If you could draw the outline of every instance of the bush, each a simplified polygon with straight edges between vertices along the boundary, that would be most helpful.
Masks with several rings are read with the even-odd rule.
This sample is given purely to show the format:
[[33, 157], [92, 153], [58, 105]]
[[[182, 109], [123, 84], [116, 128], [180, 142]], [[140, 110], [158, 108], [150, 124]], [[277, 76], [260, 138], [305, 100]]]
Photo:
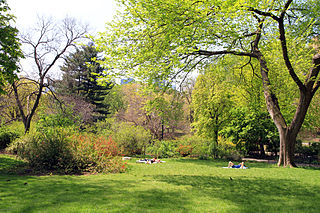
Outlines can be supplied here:
[[24, 134], [24, 130], [23, 125], [21, 122], [15, 122], [11, 124], [6, 126], [2, 126], [0, 129], [0, 150], [3, 149], [4, 149], [12, 142], [17, 138], [23, 135]]
[[178, 149], [177, 142], [173, 140], [166, 140], [158, 141], [160, 140], [155, 140], [147, 149], [147, 153], [158, 157], [161, 158], [166, 158], [175, 157], [179, 156], [179, 152], [177, 152], [177, 147]]
[[63, 109], [59, 108], [58, 109], [56, 113], [52, 113], [48, 114], [47, 113], [45, 109], [41, 109], [39, 113], [39, 119], [36, 124], [36, 127], [37, 131], [46, 131], [47, 128], [62, 127], [71, 127], [71, 126], [80, 128], [79, 127], [81, 123], [79, 116], [75, 116], [73, 113], [72, 109], [69, 107], [64, 107]]
[[194, 157], [198, 157], [202, 159], [204, 159], [208, 157], [210, 153], [210, 140], [203, 138], [199, 136], [193, 135], [187, 135], [189, 136], [180, 137], [182, 138], [178, 139], [177, 143], [183, 146], [191, 146], [191, 151], [190, 155]]
[[92, 172], [105, 172], [109, 173], [124, 172], [126, 168], [125, 164], [120, 157], [121, 153], [119, 148], [117, 144], [113, 141], [111, 137], [108, 138], [101, 136], [98, 137], [91, 134], [80, 134], [82, 135], [72, 136], [72, 143], [73, 149], [75, 156], [75, 160], [80, 169], [85, 170]]
[[120, 123], [113, 131], [112, 135], [114, 140], [116, 141], [123, 151], [124, 156], [125, 155], [136, 155], [145, 154], [146, 149], [149, 144], [150, 144], [151, 138], [152, 137], [149, 131], [145, 130], [142, 126], [134, 126], [127, 123]]
[[28, 133], [23, 137], [17, 140], [8, 147], [7, 151], [17, 154], [20, 157], [28, 161], [31, 167], [37, 170], [55, 170], [62, 171], [66, 173], [74, 173], [86, 171], [93, 172], [123, 172], [125, 169], [125, 165], [119, 157], [120, 153], [115, 144], [111, 139], [108, 140], [90, 135], [76, 135], [73, 128], [59, 127], [46, 128], [46, 131], [37, 131]]
[[64, 128], [52, 128], [45, 132], [31, 132], [20, 138], [13, 143], [7, 150], [11, 153], [17, 154], [21, 158], [26, 160], [29, 162], [30, 166], [38, 170], [54, 170], [59, 169], [72, 170], [72, 168], [68, 168], [73, 165], [72, 159], [72, 155], [70, 151], [68, 138], [69, 134], [68, 130]]
[[239, 151], [236, 148], [236, 144], [233, 143], [230, 139], [219, 136], [218, 138], [218, 142], [217, 153], [220, 158], [225, 158], [231, 160], [239, 160], [241, 159], [241, 155]]
[[308, 145], [302, 145], [302, 141], [298, 140], [296, 146], [296, 151], [295, 149], [296, 154], [297, 154], [303, 158], [306, 158], [315, 156], [319, 156], [320, 154], [320, 143], [315, 142]]
[[177, 147], [177, 152], [179, 152], [182, 157], [185, 157], [191, 155], [192, 151], [192, 146], [190, 145], [185, 145], [179, 144], [178, 149]]
[[235, 160], [240, 158], [240, 153], [236, 150], [236, 146], [231, 140], [223, 138], [224, 137], [218, 137], [218, 145], [214, 144], [211, 139], [201, 137], [196, 135], [191, 135], [193, 136], [185, 136], [177, 140], [177, 142], [179, 145], [177, 149], [181, 156], [188, 156], [188, 155], [202, 159], [206, 159], [210, 156], [215, 156], [215, 157], [231, 159]]
[[16, 133], [12, 132], [8, 132], [1, 130], [0, 131], [0, 150], [3, 149], [5, 149], [12, 141], [18, 137], [18, 135]]

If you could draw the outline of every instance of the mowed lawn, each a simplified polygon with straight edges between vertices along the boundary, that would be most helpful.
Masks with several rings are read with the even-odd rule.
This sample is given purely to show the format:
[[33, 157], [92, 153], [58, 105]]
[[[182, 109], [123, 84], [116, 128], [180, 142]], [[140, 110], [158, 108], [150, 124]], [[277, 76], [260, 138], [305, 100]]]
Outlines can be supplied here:
[[166, 159], [167, 163], [149, 165], [145, 164], [138, 164], [133, 160], [129, 161], [129, 172], [121, 174], [107, 174], [75, 176], [58, 175], [46, 176], [23, 176], [7, 172], [19, 162], [5, 155], [0, 155], [0, 212], [106, 212], [247, 212], [320, 212], [320, 170], [309, 168], [278, 168], [272, 164], [247, 162], [250, 169], [243, 170], [239, 169], [226, 169], [221, 167], [227, 166], [227, 161], [220, 161], [184, 159]]

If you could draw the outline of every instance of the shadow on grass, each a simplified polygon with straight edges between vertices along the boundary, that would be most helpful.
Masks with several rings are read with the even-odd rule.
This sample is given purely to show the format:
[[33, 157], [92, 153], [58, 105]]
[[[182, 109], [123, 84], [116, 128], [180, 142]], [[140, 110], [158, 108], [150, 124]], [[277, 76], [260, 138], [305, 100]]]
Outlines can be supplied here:
[[[275, 175], [251, 178], [247, 176], [236, 176], [232, 179], [223, 173], [216, 176], [175, 174], [161, 175], [138, 175], [134, 177], [127, 174], [119, 175], [73, 176], [46, 176], [42, 177], [30, 176], [19, 176], [0, 173], [0, 209], [4, 212], [318, 212], [318, 200], [320, 200], [320, 189], [316, 187], [320, 185], [301, 183], [298, 178], [277, 178]], [[187, 159], [176, 160], [180, 163], [184, 162], [221, 167], [226, 163], [222, 161], [207, 161]], [[4, 159], [0, 158], [0, 165], [6, 169], [14, 167], [22, 162], [11, 159]], [[256, 163], [253, 165], [259, 165], [264, 163]]]
[[5, 155], [0, 155], [0, 174], [15, 174], [19, 173], [22, 169], [26, 168], [27, 164], [24, 162], [20, 160], [15, 159], [13, 156]]
[[[77, 178], [65, 176], [58, 179], [54, 177], [46, 177], [46, 179], [36, 179], [27, 176], [15, 178], [7, 183], [0, 176], [0, 195], [5, 195], [5, 199], [1, 199], [0, 208], [6, 212], [98, 212], [145, 212], [146, 208], [150, 212], [170, 212], [170, 210], [175, 209], [179, 212], [187, 212], [185, 206], [188, 199], [185, 197], [181, 200], [181, 194], [177, 191], [168, 191], [157, 188], [139, 188], [135, 189], [140, 183], [136, 181], [124, 180], [112, 180], [102, 179], [99, 181], [83, 181]], [[27, 186], [23, 183], [28, 181]], [[2, 186], [6, 183], [6, 187]]]
[[207, 198], [208, 200], [216, 198], [222, 199], [226, 202], [231, 203], [235, 208], [237, 212], [318, 212], [318, 201], [320, 198], [320, 189], [299, 184], [300, 183], [289, 179], [271, 179], [265, 178], [261, 179], [252, 179], [239, 177], [232, 180], [228, 178], [206, 176], [164, 175], [162, 176], [153, 176], [154, 179], [179, 186], [190, 186], [199, 194], [199, 198], [203, 199]]

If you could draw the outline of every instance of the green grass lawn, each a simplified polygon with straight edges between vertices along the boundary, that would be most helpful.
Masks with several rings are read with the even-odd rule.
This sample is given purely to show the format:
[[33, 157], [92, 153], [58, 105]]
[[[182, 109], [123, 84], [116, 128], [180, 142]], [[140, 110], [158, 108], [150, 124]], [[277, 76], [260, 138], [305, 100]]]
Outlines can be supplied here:
[[138, 164], [133, 160], [129, 161], [129, 172], [122, 174], [103, 174], [87, 176], [62, 176], [58, 175], [46, 176], [21, 176], [8, 171], [20, 162], [4, 155], [0, 155], [0, 212], [106, 212], [247, 212], [320, 212], [320, 170], [309, 168], [278, 168], [274, 165], [262, 163], [246, 163], [251, 168], [246, 170], [221, 168], [228, 165], [226, 161], [209, 161], [186, 159], [166, 159], [167, 163], [149, 165], [145, 164]]

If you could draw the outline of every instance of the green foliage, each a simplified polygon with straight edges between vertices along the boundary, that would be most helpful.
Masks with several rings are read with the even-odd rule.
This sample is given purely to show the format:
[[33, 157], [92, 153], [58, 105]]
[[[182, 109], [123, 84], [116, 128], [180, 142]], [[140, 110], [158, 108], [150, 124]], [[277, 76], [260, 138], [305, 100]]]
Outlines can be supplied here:
[[[113, 22], [108, 24], [107, 30], [94, 40], [98, 48], [106, 53], [105, 61], [102, 62], [104, 66], [111, 69], [113, 74], [117, 74], [125, 72], [133, 74], [148, 81], [152, 84], [156, 82], [161, 82], [166, 79], [173, 79], [178, 76], [182, 76], [198, 65], [204, 65], [213, 62], [206, 57], [226, 53], [237, 55], [241, 50], [250, 52], [257, 28], [260, 23], [257, 17], [264, 21], [260, 48], [267, 53], [275, 46], [267, 46], [278, 40], [278, 30], [275, 21], [270, 18], [266, 18], [252, 12], [253, 8], [262, 11], [267, 11], [276, 16], [283, 11], [278, 9], [284, 7], [284, 1], [272, 1], [274, 2], [252, 0], [248, 1], [236, 0], [230, 0], [222, 1], [218, 0], [198, 1], [160, 0], [156, 2], [152, 0], [118, 0], [123, 10]], [[295, 38], [288, 43], [289, 48], [311, 41], [310, 36], [319, 34], [319, 13], [315, 8], [319, 8], [319, 4], [316, 0], [300, 1], [292, 1], [292, 10], [288, 10], [288, 16], [285, 17], [287, 34]], [[220, 53], [209, 55], [214, 49], [222, 51]], [[274, 51], [280, 59], [278, 52]], [[294, 50], [289, 52], [294, 55]], [[290, 22], [286, 20], [290, 17]], [[202, 54], [198, 50], [203, 50]]]
[[192, 104], [194, 112], [194, 122], [192, 125], [197, 134], [203, 136], [207, 138], [212, 138], [213, 142], [217, 144], [218, 133], [223, 127], [229, 119], [229, 112], [234, 104], [232, 100], [233, 92], [233, 86], [228, 81], [225, 76], [221, 75], [221, 72], [214, 73], [216, 72], [210, 70], [210, 71], [202, 75], [198, 76], [194, 90], [192, 94]]
[[4, 149], [12, 142], [17, 138], [18, 138], [23, 135], [24, 135], [24, 127], [22, 123], [20, 122], [13, 122], [13, 123], [9, 125], [5, 125], [1, 126], [0, 131], [0, 150], [3, 149]]
[[68, 137], [74, 132], [64, 127], [60, 127], [52, 128], [46, 128], [46, 131], [38, 132], [36, 131], [27, 133], [25, 136], [20, 138], [10, 145], [7, 149], [8, 152], [16, 154], [21, 158], [27, 160], [31, 167], [38, 170], [63, 170], [66, 172], [74, 172], [75, 167]]
[[172, 140], [155, 140], [147, 149], [147, 153], [155, 156], [159, 158], [168, 158], [175, 157], [179, 156], [179, 152], [177, 150], [178, 145], [176, 141]]
[[18, 137], [18, 135], [17, 134], [13, 132], [9, 132], [5, 130], [2, 127], [0, 130], [0, 150], [6, 148], [12, 141]]
[[169, 128], [176, 127], [178, 122], [182, 119], [183, 112], [182, 109], [183, 103], [179, 98], [175, 91], [168, 91], [165, 94], [161, 92], [159, 93], [153, 93], [153, 97], [150, 101], [149, 99], [144, 107], [148, 115], [153, 114], [157, 114], [157, 116], [159, 116], [161, 121], [163, 125], [167, 126]]
[[[319, 12], [320, 2], [315, 0], [264, 1], [254, 0], [214, 0], [200, 1], [188, 0], [184, 1], [176, 0], [118, 0], [122, 10], [117, 17], [95, 41], [99, 49], [105, 53], [104, 67], [112, 69], [114, 75], [127, 73], [138, 77], [151, 84], [167, 80], [173, 82], [184, 78], [193, 70], [202, 68], [221, 60], [227, 55], [239, 56], [246, 63], [239, 63], [239, 70], [246, 72], [245, 76], [252, 74], [259, 78], [262, 85], [269, 112], [279, 131], [283, 130], [287, 136], [280, 141], [287, 145], [287, 138], [295, 138], [303, 123], [310, 102], [314, 94], [319, 89], [319, 70], [312, 65], [312, 56], [319, 52], [319, 48], [315, 48], [313, 40], [319, 35], [319, 27], [320, 23]], [[213, 129], [209, 119], [203, 119], [194, 125], [207, 127], [211, 125], [212, 131], [205, 131], [211, 134], [209, 138], [218, 138], [217, 129]], [[292, 149], [286, 150], [288, 146], [281, 146], [281, 154], [289, 152], [283, 161], [285, 165], [294, 154]], [[251, 96], [248, 100], [259, 99], [261, 90], [253, 90], [260, 92], [255, 97]], [[261, 102], [257, 100], [256, 105], [260, 107]], [[313, 62], [318, 64], [318, 59]], [[201, 127], [200, 129], [211, 129]], [[286, 131], [287, 127], [291, 131]]]
[[315, 156], [316, 156], [316, 158], [320, 159], [320, 143], [314, 142], [316, 143], [310, 143], [307, 145], [303, 145], [301, 141], [297, 141], [296, 148], [296, 153], [303, 158], [311, 158]]
[[46, 108], [42, 108], [38, 114], [39, 118], [36, 124], [36, 127], [37, 131], [46, 131], [46, 129], [49, 129], [53, 127], [70, 127], [74, 126], [75, 127], [79, 127], [80, 125], [80, 119], [78, 116], [74, 115], [74, 113], [70, 107], [64, 107], [62, 108], [58, 107], [56, 112], [48, 114]]
[[217, 154], [216, 155], [224, 159], [240, 161], [242, 156], [242, 155], [236, 148], [236, 146], [230, 139], [226, 138], [220, 136], [218, 141], [218, 145], [216, 149]]
[[178, 139], [176, 143], [183, 146], [187, 146], [187, 147], [191, 146], [192, 152], [189, 154], [194, 157], [198, 157], [202, 159], [208, 158], [210, 156], [209, 147], [212, 141], [213, 140], [208, 139], [195, 135], [186, 135], [188, 136], [184, 136]]
[[124, 123], [119, 123], [119, 124], [113, 131], [112, 136], [115, 141], [116, 141], [123, 151], [123, 154], [128, 155], [145, 154], [146, 148], [149, 144], [151, 140], [151, 135], [149, 131], [144, 129], [142, 126], [136, 126], [126, 123], [122, 122]]
[[126, 104], [124, 98], [124, 94], [122, 91], [120, 86], [118, 85], [116, 85], [112, 87], [112, 88], [104, 97], [103, 104], [110, 106], [108, 107], [110, 115], [115, 115], [119, 110], [124, 109], [126, 108]]
[[275, 151], [279, 145], [279, 138], [277, 130], [275, 126], [271, 120], [266, 112], [253, 111], [249, 111], [248, 108], [236, 108], [232, 110], [231, 116], [231, 120], [226, 128], [224, 128], [221, 132], [224, 136], [230, 138], [236, 146], [237, 150], [241, 151], [246, 154], [252, 151], [259, 151], [263, 145], [268, 145], [269, 151]]
[[49, 127], [42, 131], [36, 131], [28, 133], [24, 136], [13, 142], [7, 149], [8, 152], [16, 154], [21, 158], [27, 161], [32, 168], [36, 170], [45, 171], [55, 170], [66, 173], [91, 172], [124, 172], [126, 168], [120, 157], [120, 152], [116, 143], [110, 139], [108, 140], [102, 137], [97, 137], [93, 135], [78, 135], [72, 127]]
[[17, 77], [15, 72], [19, 71], [17, 63], [18, 63], [19, 58], [23, 57], [23, 54], [20, 48], [20, 45], [18, 37], [18, 30], [14, 27], [10, 26], [14, 20], [14, 16], [9, 13], [10, 9], [7, 4], [5, 0], [1, 0], [0, 3], [0, 61], [0, 93], [4, 93], [3, 89], [7, 83], [12, 83]]
[[110, 109], [110, 105], [106, 100], [105, 102], [105, 97], [113, 86], [112, 82], [105, 82], [101, 83], [97, 78], [103, 73], [103, 69], [100, 65], [96, 60], [100, 60], [99, 53], [95, 48], [93, 44], [86, 45], [88, 46], [83, 46], [79, 49], [77, 48], [75, 52], [66, 57], [64, 64], [60, 68], [63, 73], [62, 80], [57, 84], [58, 92], [64, 94], [68, 94], [80, 96], [85, 98], [85, 100], [96, 106], [95, 111], [98, 114], [94, 117], [99, 120], [107, 117], [107, 115], [111, 113]]

